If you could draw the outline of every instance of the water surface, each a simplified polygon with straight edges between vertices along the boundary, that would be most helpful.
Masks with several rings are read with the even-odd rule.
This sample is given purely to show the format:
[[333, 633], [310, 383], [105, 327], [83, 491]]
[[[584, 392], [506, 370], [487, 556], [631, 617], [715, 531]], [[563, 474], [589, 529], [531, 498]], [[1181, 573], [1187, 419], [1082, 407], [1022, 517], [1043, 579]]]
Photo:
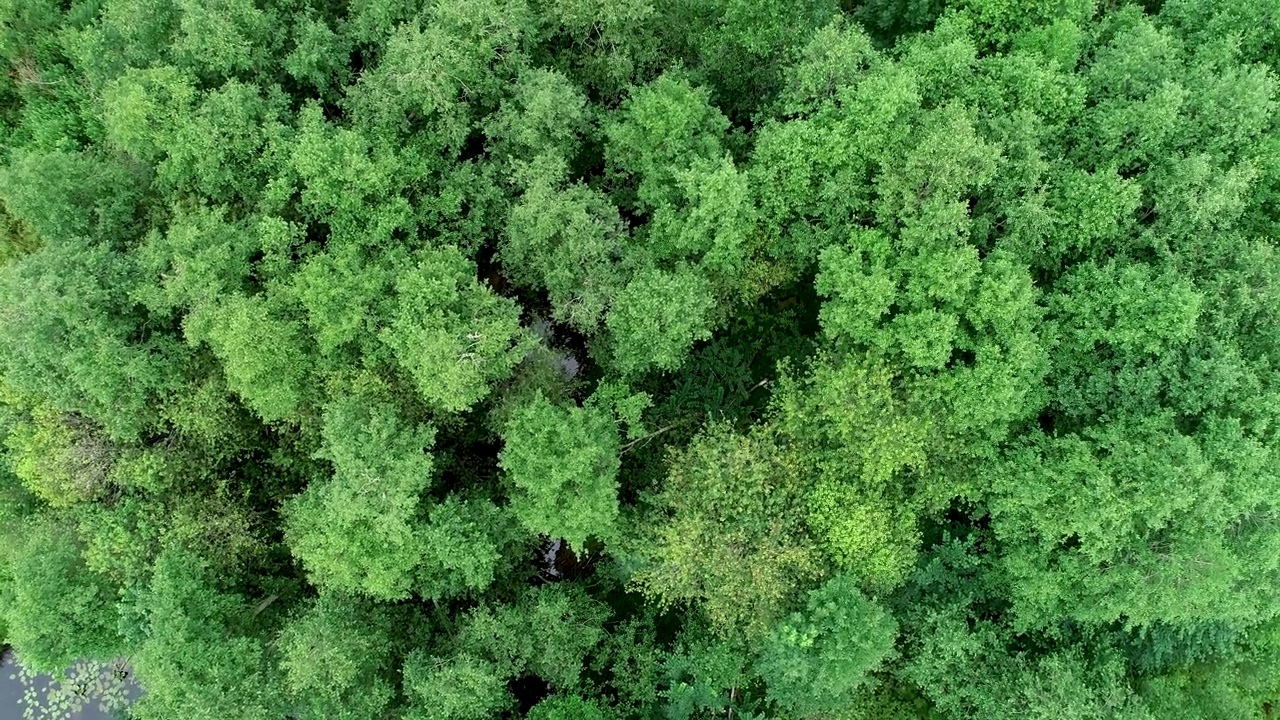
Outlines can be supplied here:
[[68, 671], [67, 678], [55, 683], [49, 675], [31, 675], [22, 669], [12, 651], [5, 646], [0, 662], [0, 720], [111, 720], [121, 716], [112, 712], [123, 708], [140, 694], [140, 689], [133, 683], [131, 673], [124, 662], [104, 664], [81, 661]]

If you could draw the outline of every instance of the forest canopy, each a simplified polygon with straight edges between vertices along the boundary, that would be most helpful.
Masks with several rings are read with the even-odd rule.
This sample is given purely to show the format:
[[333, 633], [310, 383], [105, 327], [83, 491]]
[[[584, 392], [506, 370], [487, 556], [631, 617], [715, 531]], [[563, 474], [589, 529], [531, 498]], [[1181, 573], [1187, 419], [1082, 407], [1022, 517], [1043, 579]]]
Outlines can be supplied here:
[[488, 720], [741, 720], [1269, 719], [1280, 688], [1280, 0], [1248, 0], [398, 0], [0, 0], [0, 634], [28, 668], [55, 672], [78, 660], [127, 658], [146, 694], [128, 711], [136, 720]]

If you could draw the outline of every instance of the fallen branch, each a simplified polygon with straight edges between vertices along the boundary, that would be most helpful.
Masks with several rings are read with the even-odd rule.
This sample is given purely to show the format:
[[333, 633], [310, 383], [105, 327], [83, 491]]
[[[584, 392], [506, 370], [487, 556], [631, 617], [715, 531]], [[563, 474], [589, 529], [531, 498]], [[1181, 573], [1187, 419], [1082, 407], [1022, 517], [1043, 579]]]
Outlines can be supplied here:
[[624, 454], [640, 443], [651, 439], [661, 435], [683, 423], [677, 422], [669, 425], [649, 434], [631, 441], [624, 445], [621, 449], [620, 454]]
[[279, 598], [278, 594], [272, 594], [259, 603], [252, 612], [252, 617], [256, 617]]

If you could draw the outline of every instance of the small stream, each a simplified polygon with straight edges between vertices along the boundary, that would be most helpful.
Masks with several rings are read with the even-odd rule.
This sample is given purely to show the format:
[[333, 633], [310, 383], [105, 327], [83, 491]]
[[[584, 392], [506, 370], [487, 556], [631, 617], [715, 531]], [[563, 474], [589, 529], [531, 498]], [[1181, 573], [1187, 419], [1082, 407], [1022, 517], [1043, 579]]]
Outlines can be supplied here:
[[123, 710], [141, 694], [126, 663], [119, 661], [108, 664], [82, 660], [68, 670], [65, 678], [55, 682], [50, 675], [33, 675], [20, 666], [13, 652], [6, 646], [0, 659], [0, 720], [112, 720], [123, 716]]

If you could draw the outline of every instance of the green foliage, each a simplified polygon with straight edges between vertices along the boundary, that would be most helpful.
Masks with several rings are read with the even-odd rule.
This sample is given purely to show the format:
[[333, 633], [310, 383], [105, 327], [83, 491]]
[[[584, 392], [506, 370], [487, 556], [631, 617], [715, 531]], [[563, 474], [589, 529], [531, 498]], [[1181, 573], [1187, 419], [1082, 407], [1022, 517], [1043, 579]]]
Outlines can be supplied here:
[[61, 527], [55, 516], [25, 524], [23, 536], [11, 538], [13, 545], [5, 549], [5, 571], [10, 575], [12, 583], [3, 612], [6, 638], [21, 655], [25, 665], [44, 672], [61, 672], [83, 654], [104, 660], [123, 649], [118, 631], [114, 589], [107, 578], [87, 567], [83, 554], [83, 545], [72, 531]]
[[572, 585], [553, 585], [524, 591], [516, 602], [494, 608], [479, 608], [467, 617], [458, 637], [458, 647], [464, 652], [488, 659], [496, 673], [505, 678], [515, 678], [529, 673], [541, 678], [553, 688], [572, 689], [579, 685], [586, 656], [603, 638], [602, 626], [608, 615], [607, 607]]
[[[81, 509], [77, 530], [83, 544], [82, 554], [86, 568], [102, 575], [121, 588], [136, 588], [145, 586], [150, 577], [152, 566], [167, 535], [170, 539], [178, 534], [173, 529], [162, 526], [163, 514], [154, 501], [150, 502], [137, 497], [125, 497], [112, 506], [97, 505]], [[239, 544], [240, 538], [223, 536], [233, 546]], [[228, 547], [231, 555], [238, 555], [240, 547]]]
[[1157, 717], [1184, 718], [1223, 718], [1248, 716], [1259, 708], [1274, 704], [1277, 692], [1274, 672], [1278, 659], [1274, 622], [1269, 622], [1252, 630], [1247, 641], [1221, 648], [1222, 652], [1203, 655], [1198, 662], [1178, 665], [1175, 671], [1158, 674], [1143, 681], [1139, 687], [1142, 698]]
[[489, 501], [481, 499], [461, 500], [452, 495], [429, 509], [427, 523], [416, 531], [421, 540], [423, 556], [414, 590], [419, 596], [436, 600], [485, 590], [493, 583], [503, 568], [504, 553], [519, 535], [511, 519]]
[[195, 101], [195, 90], [191, 79], [178, 68], [171, 66], [163, 66], [144, 70], [132, 69], [113, 81], [104, 91], [102, 120], [107, 140], [114, 147], [142, 161], [154, 163], [162, 158], [168, 149], [176, 145], [179, 124]]
[[728, 713], [735, 703], [737, 687], [748, 683], [746, 671], [747, 660], [740, 647], [720, 639], [706, 637], [699, 629], [685, 630], [674, 650], [664, 659], [663, 668], [668, 687], [662, 693], [668, 717], [687, 719], [702, 714]]
[[407, 658], [404, 670], [404, 686], [412, 702], [405, 716], [411, 720], [482, 720], [496, 715], [512, 704], [504, 680], [495, 671], [491, 663], [465, 655], [446, 660], [416, 652]]
[[606, 128], [608, 140], [606, 152], [611, 169], [634, 181], [638, 201], [649, 208], [670, 202], [677, 186], [677, 173], [698, 160], [716, 160], [722, 153], [722, 137], [728, 129], [728, 121], [711, 103], [707, 93], [695, 88], [680, 76], [665, 75], [635, 91], [619, 110], [616, 120]]
[[36, 250], [39, 245], [39, 240], [25, 223], [11, 215], [4, 206], [0, 205], [0, 265]]
[[503, 433], [504, 444], [499, 461], [514, 488], [510, 509], [529, 532], [567, 540], [574, 548], [583, 549], [590, 537], [612, 539], [618, 513], [616, 476], [619, 466], [619, 437], [612, 418], [594, 406], [559, 408], [538, 393], [515, 409]]
[[621, 251], [626, 232], [617, 210], [602, 193], [580, 184], [562, 187], [562, 179], [566, 170], [561, 159], [551, 156], [540, 156], [531, 162], [525, 172], [529, 177], [526, 189], [512, 209], [500, 250], [503, 266], [512, 281], [522, 286], [546, 290], [556, 319], [585, 332], [592, 332], [620, 290], [625, 276], [614, 260]]
[[595, 703], [576, 696], [557, 695], [540, 702], [530, 710], [527, 716], [533, 720], [606, 720], [609, 716], [605, 710]]
[[229, 81], [219, 87], [206, 93], [195, 107], [180, 119], [173, 131], [173, 144], [167, 148], [167, 157], [157, 168], [158, 179], [166, 185], [195, 192], [216, 202], [251, 204], [265, 193], [262, 185], [283, 161], [274, 149], [286, 132], [283, 124], [286, 98], [272, 88], [262, 89], [235, 81]]
[[395, 646], [393, 639], [396, 619], [388, 609], [340, 595], [322, 594], [282, 630], [279, 641], [285, 683], [300, 718], [370, 718], [384, 714], [395, 693], [393, 680], [388, 673]]
[[700, 602], [713, 624], [723, 631], [759, 636], [781, 614], [799, 585], [817, 574], [820, 564], [805, 536], [802, 475], [793, 456], [773, 437], [761, 430], [744, 437], [722, 426], [712, 426], [671, 462], [671, 469], [657, 502], [670, 518], [654, 524], [652, 545], [645, 549], [647, 564], [633, 580], [646, 594], [668, 605], [683, 602]]
[[854, 703], [854, 691], [872, 679], [868, 676], [892, 656], [897, 629], [896, 622], [887, 611], [862, 595], [857, 586], [857, 578], [837, 575], [810, 593], [803, 613], [795, 613], [774, 628], [762, 649], [758, 667], [768, 686], [769, 697], [789, 712], [804, 716], [836, 713]]
[[668, 260], [700, 255], [700, 265], [715, 276], [723, 276], [727, 292], [744, 293], [737, 285], [747, 266], [756, 214], [749, 178], [727, 157], [700, 161], [680, 173], [676, 180], [678, 187], [678, 204], [658, 207], [648, 228], [648, 251], [656, 260]]
[[223, 717], [228, 711], [242, 717], [261, 719], [281, 716], [288, 708], [286, 696], [278, 690], [278, 670], [269, 664], [266, 642], [246, 630], [253, 611], [252, 605], [239, 595], [223, 591], [210, 581], [208, 563], [191, 552], [175, 548], [162, 553], [157, 560], [150, 587], [138, 597], [136, 611], [145, 621], [145, 639], [139, 643], [132, 660], [141, 678], [145, 696], [130, 710], [138, 718], [166, 718], [173, 717], [206, 718]]
[[[210, 208], [201, 207], [188, 210], [176, 207], [174, 216], [164, 234], [151, 232], [137, 254], [149, 275], [160, 278], [159, 288], [145, 286], [136, 293], [148, 308], [158, 313], [167, 313], [180, 308], [209, 314], [223, 296], [245, 289], [246, 282], [252, 271], [249, 258], [256, 249], [252, 234], [243, 226], [226, 222], [226, 208]], [[198, 337], [200, 328], [188, 324], [189, 332], [195, 331]]]
[[138, 718], [722, 719], [1263, 718], [1280, 706], [1276, 447], [1280, 441], [1280, 9], [1273, 0], [1024, 0], [456, 0], [452, 2], [272, 0], [0, 0], [0, 631], [33, 669], [130, 659], [147, 694], [129, 711]]
[[617, 100], [632, 85], [650, 77], [664, 59], [660, 43], [662, 15], [652, 2], [615, 2], [608, 0], [545, 0], [534, 5], [543, 23], [543, 32], [555, 38], [538, 50], [538, 60], [563, 69], [579, 86], [592, 89], [607, 101]]
[[520, 360], [527, 345], [527, 336], [518, 323], [519, 309], [509, 300], [499, 297], [475, 280], [475, 271], [456, 249], [448, 248], [425, 253], [414, 266], [406, 269], [396, 280], [397, 305], [389, 324], [380, 332], [380, 339], [393, 351], [398, 365], [411, 378], [416, 389], [425, 402], [444, 412], [463, 411], [488, 394], [489, 383], [505, 378]]
[[934, 702], [937, 708], [950, 717], [975, 716], [1009, 719], [1023, 717], [1063, 719], [1109, 717], [1142, 720], [1155, 717], [1127, 684], [1123, 666], [1113, 654], [1104, 652], [1095, 657], [1088, 657], [1078, 649], [1052, 653], [1038, 658], [1031, 654], [1009, 654], [1001, 647], [997, 630], [987, 623], [979, 623], [973, 631], [964, 628], [964, 620], [948, 617], [930, 630], [933, 634], [907, 672]]
[[1247, 572], [1273, 573], [1268, 555], [1254, 554], [1276, 541], [1251, 519], [1263, 506], [1269, 473], [1251, 463], [1263, 462], [1264, 451], [1243, 436], [1237, 424], [1209, 420], [1197, 439], [1177, 432], [1167, 416], [1124, 420], [1094, 426], [1085, 437], [1042, 438], [1013, 453], [993, 483], [992, 526], [1008, 547], [1004, 559], [1013, 583], [1012, 597], [1020, 626], [1036, 625], [1067, 616], [1093, 622], [1125, 621], [1136, 626], [1161, 621], [1176, 624], [1221, 621], [1240, 625], [1275, 615], [1268, 595], [1257, 593], [1239, 579]]
[[363, 593], [376, 598], [397, 599], [408, 596], [416, 570], [424, 556], [420, 494], [431, 484], [433, 463], [428, 451], [436, 434], [431, 427], [406, 423], [389, 403], [373, 393], [355, 393], [336, 400], [324, 413], [322, 456], [333, 464], [333, 476], [316, 478], [285, 506], [285, 538], [315, 584], [340, 592]]
[[209, 312], [208, 342], [221, 362], [230, 388], [266, 422], [280, 421], [294, 415], [304, 401], [307, 380], [306, 349], [302, 344], [304, 336], [299, 323], [281, 316], [260, 296], [229, 295]]
[[752, 2], [744, 0], [715, 0], [706, 3], [668, 4], [671, 21], [678, 24], [671, 34], [680, 34], [689, 45], [697, 78], [714, 90], [715, 103], [737, 122], [748, 120], [778, 92], [782, 71], [813, 31], [829, 22], [838, 12], [838, 3], [827, 0], [804, 0], [800, 2]]
[[540, 155], [556, 155], [571, 160], [583, 137], [590, 131], [589, 123], [591, 119], [588, 102], [581, 89], [561, 73], [552, 70], [533, 68], [521, 73], [512, 97], [487, 119], [484, 130], [494, 153], [517, 159], [530, 159]]
[[29, 490], [54, 507], [62, 507], [95, 499], [106, 491], [114, 462], [115, 450], [109, 441], [103, 438], [83, 419], [62, 416], [42, 409], [35, 409], [30, 421], [17, 424], [8, 433], [8, 449], [14, 472]]
[[138, 280], [133, 259], [101, 245], [77, 240], [50, 245], [0, 268], [0, 325], [7, 340], [0, 348], [4, 382], [14, 391], [30, 399], [26, 404], [43, 406], [64, 413], [80, 415], [99, 425], [110, 439], [133, 439], [155, 420], [155, 399], [174, 385], [181, 357], [172, 338], [148, 337], [139, 331], [143, 321], [128, 298], [128, 291]]
[[1084, 23], [1092, 18], [1099, 4], [1096, 0], [1070, 0], [1066, 2], [1035, 1], [1031, 2], [1009, 2], [1005, 0], [965, 0], [954, 4], [963, 16], [973, 23], [976, 39], [998, 48], [1005, 48], [1022, 33], [1057, 22]]
[[623, 373], [635, 373], [654, 368], [668, 371], [677, 369], [694, 342], [710, 337], [709, 314], [714, 306], [709, 283], [701, 274], [686, 265], [681, 265], [673, 273], [655, 269], [642, 270], [617, 294], [614, 306], [606, 318], [612, 341], [613, 364]]
[[351, 69], [342, 59], [349, 56], [353, 39], [338, 34], [325, 19], [303, 14], [294, 17], [292, 32], [294, 47], [284, 59], [285, 69], [291, 77], [315, 88], [322, 96], [327, 98], [350, 81]]
[[271, 14], [244, 0], [220, 0], [215, 3], [201, 3], [177, 0], [178, 25], [171, 51], [176, 59], [203, 74], [214, 77], [225, 77], [262, 68], [276, 52], [277, 37], [272, 31], [273, 19]]

